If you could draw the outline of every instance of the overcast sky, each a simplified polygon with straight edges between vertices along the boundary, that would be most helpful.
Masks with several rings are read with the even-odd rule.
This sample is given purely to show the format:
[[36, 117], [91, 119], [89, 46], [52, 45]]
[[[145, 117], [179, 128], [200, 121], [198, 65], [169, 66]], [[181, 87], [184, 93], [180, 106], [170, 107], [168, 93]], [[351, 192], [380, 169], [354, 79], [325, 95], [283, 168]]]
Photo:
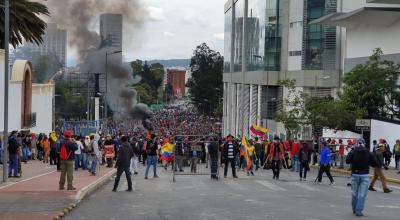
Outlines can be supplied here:
[[[124, 56], [126, 61], [137, 59], [147, 60], [156, 59], [190, 58], [196, 46], [205, 42], [213, 49], [223, 54], [224, 22], [224, 12], [223, 12], [225, 0], [142, 0], [144, 6], [147, 10], [148, 17], [145, 21], [141, 30], [141, 36], [135, 36], [134, 49], [129, 45], [130, 50], [124, 49]], [[68, 55], [70, 64], [74, 63], [74, 56], [73, 49]], [[125, 44], [133, 43], [129, 41], [130, 36], [124, 36], [124, 48], [127, 48]]]

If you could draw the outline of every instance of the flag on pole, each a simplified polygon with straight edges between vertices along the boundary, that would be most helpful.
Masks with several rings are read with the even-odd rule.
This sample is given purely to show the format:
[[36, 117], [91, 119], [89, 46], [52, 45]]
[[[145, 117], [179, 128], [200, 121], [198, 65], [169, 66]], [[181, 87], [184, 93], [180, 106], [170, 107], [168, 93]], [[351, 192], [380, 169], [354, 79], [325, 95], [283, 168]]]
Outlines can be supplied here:
[[270, 131], [266, 128], [263, 128], [263, 127], [256, 125], [258, 124], [253, 124], [250, 128], [250, 130], [253, 134], [257, 136], [264, 137], [266, 136], [266, 132], [267, 133]]

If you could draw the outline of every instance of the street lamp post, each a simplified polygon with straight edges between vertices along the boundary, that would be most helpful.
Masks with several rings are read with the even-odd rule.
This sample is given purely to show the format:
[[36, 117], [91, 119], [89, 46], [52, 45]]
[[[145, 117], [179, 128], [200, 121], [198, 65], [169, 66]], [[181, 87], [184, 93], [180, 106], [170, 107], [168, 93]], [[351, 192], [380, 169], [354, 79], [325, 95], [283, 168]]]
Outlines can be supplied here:
[[107, 119], [108, 113], [107, 94], [108, 96], [108, 56], [113, 54], [122, 53], [122, 51], [120, 50], [118, 51], [106, 52], [105, 73], [106, 86], [104, 98], [104, 102], [105, 110], [104, 109], [105, 114], [104, 118]]
[[4, 129], [3, 136], [4, 134], [3, 142], [4, 140], [3, 149], [3, 182], [7, 182], [8, 174], [8, 166], [7, 162], [8, 154], [8, 112], [9, 78], [9, 30], [10, 22], [9, 18], [10, 14], [9, 9], [9, 0], [5, 0], [4, 3], [5, 24], [4, 31], [4, 41], [5, 59], [4, 64], [5, 68], [4, 93]]

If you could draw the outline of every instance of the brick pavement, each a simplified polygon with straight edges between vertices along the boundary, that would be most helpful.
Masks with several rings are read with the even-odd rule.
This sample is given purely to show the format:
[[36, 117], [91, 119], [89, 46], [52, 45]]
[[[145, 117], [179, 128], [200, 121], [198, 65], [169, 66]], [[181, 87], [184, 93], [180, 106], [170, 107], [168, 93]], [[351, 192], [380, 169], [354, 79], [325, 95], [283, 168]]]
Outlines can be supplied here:
[[[87, 171], [81, 170], [74, 172], [74, 185], [78, 190], [70, 191], [65, 190], [61, 191], [58, 190], [58, 185], [60, 173], [56, 171], [39, 175], [39, 176], [22, 179], [18, 182], [14, 182], [8, 185], [0, 186], [0, 220], [5, 220], [14, 219], [12, 220], [26, 219], [29, 215], [29, 220], [44, 219], [42, 220], [51, 219], [58, 213], [65, 209], [69, 204], [78, 202], [89, 193], [93, 191], [102, 184], [109, 180], [111, 176], [115, 173], [115, 169], [106, 168], [103, 165], [96, 176], [91, 176]], [[56, 168], [52, 166], [53, 171]]]

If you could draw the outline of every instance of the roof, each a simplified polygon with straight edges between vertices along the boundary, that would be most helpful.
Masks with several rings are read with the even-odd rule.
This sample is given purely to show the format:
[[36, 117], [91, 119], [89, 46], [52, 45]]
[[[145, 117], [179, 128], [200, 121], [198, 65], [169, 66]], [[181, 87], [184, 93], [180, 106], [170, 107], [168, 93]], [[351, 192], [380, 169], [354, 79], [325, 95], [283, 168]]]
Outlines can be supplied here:
[[376, 3], [391, 4], [399, 4], [400, 2], [399, 0], [367, 0], [367, 3]]
[[399, 22], [400, 18], [400, 7], [362, 7], [362, 8], [352, 11], [345, 13], [341, 12], [337, 13], [333, 13], [312, 21], [310, 24], [322, 24], [326, 25], [346, 27], [346, 28], [359, 27], [360, 25], [377, 26], [390, 26], [397, 22]]

